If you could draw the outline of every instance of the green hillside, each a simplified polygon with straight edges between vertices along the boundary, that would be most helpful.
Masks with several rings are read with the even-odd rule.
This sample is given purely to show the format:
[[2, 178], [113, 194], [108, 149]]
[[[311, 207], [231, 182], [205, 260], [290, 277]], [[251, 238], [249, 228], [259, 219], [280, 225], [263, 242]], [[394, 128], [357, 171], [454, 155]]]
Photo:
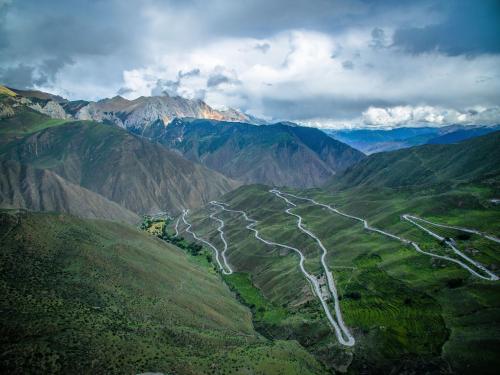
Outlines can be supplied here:
[[331, 186], [332, 189], [365, 186], [373, 187], [410, 188], [440, 184], [448, 186], [458, 183], [471, 181], [484, 182], [495, 179], [497, 182], [500, 171], [500, 147], [500, 132], [496, 132], [452, 145], [425, 145], [396, 151], [380, 153], [371, 155], [345, 171], [343, 174], [336, 176]]
[[[353, 375], [368, 368], [377, 373], [437, 373], [441, 371], [494, 373], [498, 363], [496, 353], [500, 346], [496, 333], [500, 327], [500, 288], [495, 282], [481, 281], [454, 264], [417, 253], [413, 248], [375, 233], [367, 232], [360, 223], [334, 214], [296, 199], [291, 200], [299, 206], [292, 211], [303, 216], [305, 226], [319, 236], [329, 251], [328, 261], [337, 283], [345, 320], [357, 340], [353, 349], [339, 347], [316, 300], [298, 269], [298, 256], [257, 242], [240, 215], [224, 212], [217, 215], [225, 220], [225, 236], [229, 244], [228, 260], [237, 273], [226, 277], [247, 304], [254, 305], [254, 322], [259, 331], [276, 338], [286, 335], [294, 337], [326, 365], [339, 370], [347, 367]], [[489, 201], [494, 194], [489, 185], [469, 185], [442, 192], [425, 188], [418, 192], [371, 188], [346, 189], [335, 193], [319, 189], [294, 192], [334, 206], [345, 212], [367, 218], [371, 225], [417, 242], [427, 251], [450, 256], [446, 247], [399, 218], [404, 213], [411, 213], [439, 222], [472, 227], [496, 235], [500, 233], [500, 209]], [[264, 238], [301, 248], [307, 257], [306, 268], [311, 272], [319, 272], [319, 249], [313, 240], [296, 229], [296, 219], [286, 214], [284, 201], [269, 193], [269, 186], [243, 186], [222, 198], [231, 208], [246, 211], [250, 217], [260, 222], [256, 227]], [[477, 236], [462, 237], [443, 229], [434, 229], [444, 236], [452, 236], [457, 239], [457, 246], [471, 256], [497, 271], [500, 260], [498, 245]], [[208, 207], [190, 215], [195, 231], [222, 248], [214, 222], [206, 218], [211, 211]], [[262, 294], [248, 293], [249, 284]], [[272, 318], [279, 312], [279, 308], [284, 308], [278, 321]]]
[[215, 273], [193, 261], [181, 250], [127, 226], [104, 221], [84, 220], [61, 214], [40, 214], [2, 210], [0, 216], [0, 291], [1, 297], [0, 340], [1, 344], [0, 365], [3, 372], [14, 374], [29, 373], [86, 373], [90, 374], [155, 372], [185, 374], [225, 374], [234, 373], [257, 374], [322, 374], [322, 367], [294, 341], [269, 342], [253, 330], [250, 312], [237, 301], [229, 290]]

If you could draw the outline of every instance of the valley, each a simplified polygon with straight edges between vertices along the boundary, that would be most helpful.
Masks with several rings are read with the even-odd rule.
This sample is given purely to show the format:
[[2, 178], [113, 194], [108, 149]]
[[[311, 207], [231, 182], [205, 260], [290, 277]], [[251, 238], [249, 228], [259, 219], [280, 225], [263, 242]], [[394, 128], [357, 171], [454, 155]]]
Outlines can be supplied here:
[[0, 0], [0, 375], [497, 375], [500, 365], [500, 1], [432, 0], [408, 1], [341, 0], [195, 0], [62, 1]]
[[[495, 283], [498, 278], [493, 272], [471, 259], [464, 261], [462, 256], [448, 255], [439, 242], [434, 242], [421, 233], [420, 228], [413, 229], [411, 223], [405, 224], [399, 220], [397, 225], [391, 225], [395, 234], [371, 227], [364, 219], [354, 217], [327, 204], [317, 203], [319, 195], [326, 201], [325, 192], [306, 192], [310, 198], [299, 197], [296, 192], [290, 193], [257, 187], [253, 188], [242, 188], [245, 192], [231, 193], [235, 198], [211, 204], [221, 210], [219, 216], [226, 212], [225, 226], [228, 231], [225, 236], [229, 245], [228, 257], [236, 276], [241, 272], [251, 272], [252, 282], [271, 302], [283, 300], [275, 292], [281, 286], [264, 282], [273, 271], [263, 265], [253, 264], [252, 254], [241, 254], [240, 248], [249, 241], [248, 236], [256, 238], [270, 246], [286, 248], [299, 255], [299, 261], [295, 261], [296, 272], [300, 271], [299, 275], [292, 276], [288, 271], [289, 280], [280, 279], [283, 284], [288, 285], [302, 273], [311, 284], [316, 298], [322, 304], [323, 298], [314, 272], [321, 273], [326, 269], [310, 264], [313, 259], [319, 263], [325, 260], [331, 270], [332, 279], [339, 284], [330, 295], [341, 299], [337, 302], [343, 308], [330, 315], [325, 308], [323, 318], [329, 320], [337, 337], [336, 341], [342, 345], [350, 344], [335, 329], [338, 317], [343, 317], [356, 338], [351, 368], [357, 369], [359, 357], [366, 361], [366, 349], [367, 333], [374, 334], [384, 322], [390, 327], [399, 327], [399, 331], [378, 331], [379, 342], [370, 345], [388, 345], [387, 340], [394, 340], [405, 353], [409, 361], [399, 366], [421, 366], [415, 358], [424, 355], [432, 365], [427, 370], [431, 371], [432, 366], [444, 366], [443, 360], [456, 357], [475, 355], [464, 351], [466, 346], [473, 351], [475, 339], [473, 335], [468, 343], [453, 341], [458, 337], [465, 338], [464, 334], [481, 328], [484, 323], [479, 317], [486, 316], [500, 307], [495, 303], [478, 300], [480, 294], [471, 293], [475, 288], [485, 296], [499, 288]], [[286, 237], [271, 229], [274, 225], [266, 219], [269, 215], [278, 216], [278, 212], [294, 215], [298, 220], [293, 231], [287, 231]], [[302, 251], [295, 246], [300, 243], [305, 249], [312, 244], [306, 238], [278, 243], [276, 238], [296, 238], [302, 230], [319, 245], [316, 253], [310, 251], [310, 260], [306, 263]], [[360, 312], [374, 309], [375, 296], [384, 295], [383, 288], [394, 292], [385, 304], [381, 299], [377, 307], [386, 313], [363, 321]], [[206, 217], [196, 212], [195, 230], [204, 233], [204, 237], [215, 243], [214, 231]], [[480, 253], [484, 252], [491, 256], [485, 264], [498, 264], [498, 248], [493, 240], [485, 247], [478, 247]], [[457, 318], [474, 305], [479, 321], [464, 326]], [[376, 363], [374, 357], [370, 358], [371, 368], [401, 370], [395, 363], [391, 363], [388, 355], [383, 362]], [[286, 205], [272, 214], [257, 203], [270, 200], [277, 206], [281, 199]], [[366, 279], [367, 274], [382, 272], [390, 277], [386, 281], [380, 274], [367, 285], [361, 287], [359, 282]], [[461, 307], [450, 301], [449, 297], [459, 291], [466, 292]], [[403, 337], [423, 339], [419, 347], [404, 347]], [[285, 305], [290, 314], [300, 314], [300, 307], [292, 306], [293, 296]], [[246, 234], [241, 231], [244, 224], [237, 216], [243, 217], [249, 224], [243, 227], [255, 232]], [[460, 366], [475, 366], [469, 362], [452, 362], [456, 369], [460, 370]], [[353, 220], [360, 221], [364, 224], [356, 230], [347, 222]], [[438, 347], [444, 344], [445, 349], [451, 348], [440, 357]], [[411, 315], [412, 309], [430, 312], [426, 314]], [[287, 219], [280, 214], [281, 228], [286, 227]], [[493, 374], [493, 367], [480, 367], [482, 371]], [[352, 236], [353, 230], [361, 233], [368, 228], [368, 234]], [[394, 288], [398, 283], [402, 283], [396, 290], [407, 290], [398, 296]], [[249, 193], [248, 200], [239, 201], [239, 197]], [[493, 361], [495, 351], [492, 347], [489, 357]], [[344, 228], [339, 230], [337, 221], [343, 222]], [[436, 289], [436, 285], [445, 285], [445, 290]], [[265, 218], [260, 221], [252, 219], [248, 212], [254, 217]], [[322, 248], [330, 251], [325, 255], [321, 255]], [[367, 331], [359, 330], [368, 322]], [[406, 345], [415, 345], [414, 340], [409, 340]], [[390, 315], [399, 323], [390, 322]], [[464, 245], [458, 239], [455, 246]], [[295, 201], [284, 200], [286, 195]], [[325, 209], [331, 213], [325, 218]], [[371, 355], [378, 350], [370, 348]], [[293, 212], [285, 206], [293, 206]], [[480, 335], [488, 335], [484, 329]], [[423, 335], [434, 330], [434, 334]], [[268, 231], [265, 237], [260, 233]], [[207, 213], [213, 209], [206, 207]], [[358, 239], [353, 244], [351, 238]], [[252, 205], [243, 204], [253, 201]], [[342, 364], [336, 363], [337, 369]]]
[[[176, 119], [167, 124], [148, 125], [142, 133], [112, 123], [51, 117], [13, 92], [0, 97], [5, 110], [0, 122], [0, 208], [2, 254], [0, 258], [4, 318], [0, 326], [6, 355], [0, 361], [9, 372], [67, 372], [77, 356], [79, 373], [170, 371], [181, 374], [275, 374], [496, 373], [499, 329], [500, 208], [495, 202], [499, 195], [499, 131], [452, 144], [430, 144], [367, 156], [319, 131], [287, 123], [261, 125], [205, 119]], [[29, 100], [61, 101], [44, 93], [29, 93]]]

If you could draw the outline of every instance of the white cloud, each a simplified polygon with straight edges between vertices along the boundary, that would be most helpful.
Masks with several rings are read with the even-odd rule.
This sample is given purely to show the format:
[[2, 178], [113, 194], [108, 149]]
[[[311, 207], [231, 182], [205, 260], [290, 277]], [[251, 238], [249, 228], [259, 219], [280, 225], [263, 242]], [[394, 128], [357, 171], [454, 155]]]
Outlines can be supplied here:
[[495, 125], [500, 124], [500, 106], [495, 106], [488, 108], [477, 106], [461, 111], [454, 109], [429, 106], [408, 106], [382, 107], [369, 107], [360, 117], [347, 121], [338, 121], [327, 119], [315, 119], [303, 122], [302, 125], [332, 129], [355, 128], [366, 128], [389, 129], [403, 126], [408, 127], [416, 127], [423, 126], [438, 127], [456, 124], [467, 125]]
[[362, 123], [369, 127], [394, 127], [404, 125], [420, 125], [441, 126], [453, 124], [461, 124], [468, 125], [472, 124], [483, 125], [491, 125], [500, 123], [500, 107], [496, 106], [491, 108], [478, 107], [472, 108], [462, 111], [438, 107], [426, 106], [397, 106], [389, 108], [381, 108], [371, 107], [362, 114]]
[[[392, 38], [392, 29], [383, 30], [384, 43], [373, 47], [373, 29], [347, 30], [335, 36], [304, 30], [289, 30], [264, 39], [246, 38], [228, 38], [193, 49], [171, 52], [159, 57], [155, 63], [145, 68], [123, 71], [124, 85], [132, 90], [127, 96], [150, 95], [158, 80], [175, 80], [180, 71], [199, 69], [200, 75], [179, 82], [178, 93], [193, 98], [203, 91], [206, 102], [216, 107], [233, 107], [243, 109], [257, 116], [270, 117], [320, 125], [328, 122], [350, 126], [360, 123], [366, 126], [395, 126], [420, 122], [438, 125], [452, 122], [461, 123], [487, 120], [477, 115], [469, 115], [466, 109], [478, 106], [485, 108], [494, 107], [499, 99], [500, 56], [486, 55], [470, 59], [463, 56], [448, 56], [435, 53], [409, 55], [385, 46], [388, 38]], [[268, 45], [267, 53], [263, 54], [255, 45]], [[345, 61], [352, 61], [352, 69], [345, 69]], [[497, 112], [488, 112], [490, 122], [492, 116], [498, 116]]]

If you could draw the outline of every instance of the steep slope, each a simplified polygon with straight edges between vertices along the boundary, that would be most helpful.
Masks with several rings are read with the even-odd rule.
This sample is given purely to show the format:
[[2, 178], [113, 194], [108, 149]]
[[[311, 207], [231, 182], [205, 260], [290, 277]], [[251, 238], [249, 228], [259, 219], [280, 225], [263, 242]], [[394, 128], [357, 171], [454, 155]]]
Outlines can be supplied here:
[[221, 175], [202, 166], [189, 161], [160, 145], [130, 134], [117, 127], [86, 121], [71, 122], [51, 119], [23, 106], [16, 106], [15, 115], [0, 120], [0, 134], [3, 134], [0, 144], [0, 157], [5, 160], [14, 160], [38, 168], [50, 170], [71, 183], [82, 186], [111, 200], [136, 213], [144, 213], [160, 210], [179, 210], [185, 207], [193, 207], [206, 202], [234, 188], [237, 184]]
[[443, 184], [451, 184], [455, 182], [482, 181], [492, 180], [498, 182], [498, 177], [500, 173], [500, 132], [495, 132], [484, 136], [478, 137], [457, 144], [443, 145], [426, 145], [395, 151], [371, 155], [335, 178], [332, 187], [348, 187], [361, 186], [398, 188], [399, 187], [415, 187], [424, 185]]
[[358, 151], [327, 136], [317, 129], [281, 124], [262, 126], [254, 126], [242, 123], [233, 123], [204, 120], [182, 120], [176, 119], [166, 127], [153, 128], [144, 135], [151, 137], [171, 148], [175, 148], [190, 160], [197, 161], [232, 178], [246, 182], [263, 183], [272, 185], [300, 187], [313, 187], [323, 184], [339, 171], [362, 159], [364, 155]]
[[0, 208], [22, 208], [35, 211], [54, 211], [63, 212], [86, 218], [99, 218], [125, 222], [136, 225], [140, 220], [139, 216], [102, 196], [77, 185], [71, 183], [51, 171], [40, 169], [36, 169], [30, 166], [22, 165], [12, 160], [0, 161]]
[[250, 311], [237, 302], [233, 295], [210, 268], [194, 262], [178, 249], [131, 227], [105, 221], [77, 219], [66, 214], [0, 213], [0, 295], [0, 344], [2, 348], [0, 366], [4, 373], [17, 374], [29, 373], [128, 374], [150, 373], [181, 374], [229, 373], [268, 374], [316, 374], [323, 373], [320, 365], [294, 341], [271, 342], [258, 335], [253, 329]]

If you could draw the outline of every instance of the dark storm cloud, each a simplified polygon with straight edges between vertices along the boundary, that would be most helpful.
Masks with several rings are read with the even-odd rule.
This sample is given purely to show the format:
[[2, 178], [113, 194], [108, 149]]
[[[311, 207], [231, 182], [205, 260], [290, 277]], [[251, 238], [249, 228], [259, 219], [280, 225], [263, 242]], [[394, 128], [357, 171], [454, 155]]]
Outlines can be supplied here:
[[399, 102], [390, 102], [382, 100], [363, 100], [359, 99], [353, 100], [347, 100], [341, 97], [314, 96], [306, 98], [300, 101], [269, 98], [263, 98], [262, 102], [263, 108], [263, 115], [279, 120], [293, 119], [297, 121], [301, 121], [316, 118], [332, 118], [332, 113], [335, 113], [336, 118], [350, 119], [358, 115], [371, 105], [383, 107], [402, 104]]
[[207, 88], [211, 88], [216, 87], [222, 84], [226, 83], [239, 84], [239, 81], [222, 73], [215, 73], [210, 75], [207, 81]]
[[348, 60], [342, 62], [342, 67], [347, 70], [353, 70], [354, 68], [354, 63], [352, 61]]
[[417, 54], [436, 50], [453, 56], [460, 55], [475, 55], [485, 53], [500, 53], [500, 2], [496, 0], [483, 0], [479, 1], [457, 0], [457, 1], [441, 3], [444, 22], [420, 28], [414, 27], [396, 29], [394, 36], [394, 46], [399, 47], [405, 51]]
[[[37, 86], [73, 99], [97, 99], [119, 93], [130, 98], [142, 95], [186, 95], [207, 100], [212, 105], [230, 105], [254, 110], [274, 118], [303, 119], [310, 117], [335, 117], [357, 116], [369, 106], [397, 105], [394, 98], [410, 105], [424, 104], [454, 107], [473, 101], [473, 105], [488, 106], [498, 102], [498, 92], [494, 87], [500, 76], [494, 60], [498, 57], [483, 54], [500, 54], [499, 2], [492, 0], [383, 0], [252, 0], [244, 1], [222, 0], [0, 0], [0, 82], [22, 88]], [[440, 67], [433, 70], [424, 52], [435, 51]], [[451, 56], [474, 56], [469, 60]], [[390, 103], [379, 103], [381, 96]], [[450, 94], [443, 88], [454, 87]], [[286, 85], [293, 81], [293, 90]]]
[[268, 51], [271, 47], [269, 43], [259, 43], [254, 46], [254, 49], [258, 50], [265, 54], [265, 53], [269, 52]]
[[0, 69], [0, 83], [13, 88], [25, 89], [33, 87], [33, 86], [40, 81], [34, 77], [34, 67], [29, 66], [22, 64], [4, 69]]

